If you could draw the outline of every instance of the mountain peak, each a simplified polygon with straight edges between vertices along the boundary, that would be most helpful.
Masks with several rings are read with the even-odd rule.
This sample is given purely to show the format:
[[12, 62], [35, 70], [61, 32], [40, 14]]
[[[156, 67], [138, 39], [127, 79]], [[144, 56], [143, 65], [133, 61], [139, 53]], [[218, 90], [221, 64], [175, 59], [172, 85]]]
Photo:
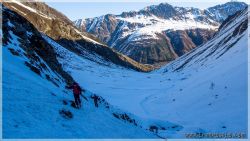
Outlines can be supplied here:
[[232, 15], [238, 11], [239, 11], [245, 8], [246, 6], [247, 8], [247, 4], [243, 2], [231, 1], [229, 2], [228, 2], [224, 4], [214, 6], [207, 9], [207, 11], [208, 11], [214, 15], [213, 17], [217, 20], [217, 21], [222, 22], [229, 16]]
[[166, 2], [162, 3], [161, 3], [157, 5], [151, 5], [144, 8], [143, 10], [148, 10], [157, 8], [162, 7], [173, 7], [173, 6]]
[[169, 18], [174, 15], [175, 15], [177, 11], [175, 9], [173, 6], [167, 3], [161, 3], [158, 5], [152, 5], [145, 8], [141, 10], [140, 11], [144, 13], [150, 13], [148, 14], [153, 15], [163, 18]]

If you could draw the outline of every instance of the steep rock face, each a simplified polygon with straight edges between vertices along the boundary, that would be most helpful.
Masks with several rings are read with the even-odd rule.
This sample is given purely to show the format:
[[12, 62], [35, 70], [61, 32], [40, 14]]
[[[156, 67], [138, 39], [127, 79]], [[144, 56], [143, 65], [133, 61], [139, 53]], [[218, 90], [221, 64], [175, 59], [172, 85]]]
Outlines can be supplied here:
[[[93, 20], [87, 19], [84, 21], [77, 21], [79, 22], [81, 23], [76, 23], [78, 25], [84, 25], [80, 27], [80, 30], [83, 31], [91, 33], [96, 33], [97, 37], [97, 38], [101, 39], [105, 43], [109, 41], [112, 33], [113, 33], [116, 27], [118, 22], [114, 15], [109, 14], [101, 17], [102, 22], [97, 22], [98, 18], [94, 18]], [[99, 26], [98, 27], [100, 28], [93, 28], [95, 27]], [[84, 22], [85, 23], [82, 23], [80, 22]], [[91, 26], [93, 27], [90, 27]]]
[[160, 38], [156, 38], [158, 39], [145, 38], [139, 42], [135, 41], [137, 40], [131, 41], [130, 41], [125, 40], [122, 44], [121, 42], [121, 46], [115, 46], [114, 48], [120, 52], [126, 55], [131, 57], [135, 60], [139, 62], [153, 64], [172, 61], [174, 59], [178, 57], [174, 51], [169, 39], [163, 34], [157, 34], [155, 35]]
[[[80, 55], [89, 59], [94, 60], [94, 58], [89, 57], [89, 54], [96, 54], [100, 56], [103, 60], [107, 60], [118, 65], [131, 69], [139, 71], [148, 71], [152, 70], [152, 66], [147, 66], [140, 64], [129, 58], [115, 51], [104, 44], [100, 42], [90, 34], [83, 32], [79, 32], [75, 27], [65, 16], [53, 9], [49, 7], [44, 3], [32, 3], [34, 4], [27, 3], [23, 3], [16, 1], [8, 2], [2, 3], [7, 7], [23, 16], [30, 22], [40, 31], [47, 35], [51, 38], [55, 40], [66, 48]], [[99, 64], [108, 65], [101, 62], [99, 62]]]
[[182, 56], [184, 54], [188, 52], [197, 46], [198, 46], [206, 42], [213, 37], [214, 31], [212, 31], [204, 29], [192, 29], [188, 30], [183, 30], [171, 31], [167, 31], [165, 32], [166, 36], [170, 39], [172, 45], [175, 52], [178, 56]]
[[[23, 52], [20, 50], [16, 50], [15, 47], [11, 48], [8, 48], [10, 52], [14, 55], [19, 56], [23, 56], [30, 60], [25, 62], [25, 64], [28, 67], [33, 71], [41, 76], [43, 72], [44, 73], [44, 77], [58, 86], [63, 81], [67, 83], [71, 83], [74, 81], [72, 77], [67, 73], [63, 70], [61, 65], [58, 61], [56, 57], [56, 53], [54, 52], [53, 47], [44, 40], [41, 35], [39, 31], [37, 31], [35, 27], [24, 18], [18, 14], [8, 9], [4, 6], [3, 7], [3, 45], [4, 47], [11, 43], [12, 37], [11, 39], [11, 34], [15, 35], [13, 36], [18, 36], [17, 40], [21, 43], [20, 47], [21, 46], [23, 50]], [[63, 79], [61, 80], [55, 77], [55, 78], [51, 77], [50, 74], [51, 73], [49, 68], [51, 68], [52, 72], [59, 74]], [[11, 44], [15, 44], [17, 43], [13, 43]]]
[[[217, 29], [221, 23], [226, 17], [247, 6], [245, 3], [231, 2], [225, 4], [209, 8], [205, 10], [201, 10], [197, 8], [174, 7], [166, 3], [162, 3], [158, 5], [149, 6], [141, 10], [137, 11], [124, 12], [119, 15], [106, 15], [99, 17], [84, 19], [80, 19], [74, 22], [76, 26], [82, 30], [90, 33], [94, 35], [102, 41], [118, 51], [141, 63], [148, 64], [157, 64], [161, 62], [168, 62], [178, 57], [209, 40], [217, 30]], [[161, 45], [155, 45], [157, 41], [161, 42], [164, 41], [169, 43], [158, 43]], [[156, 49], [162, 52], [160, 53], [155, 53]], [[218, 15], [223, 15], [223, 17], [218, 18]], [[171, 49], [169, 49], [169, 44], [171, 44]], [[150, 52], [151, 49], [152, 55]]]

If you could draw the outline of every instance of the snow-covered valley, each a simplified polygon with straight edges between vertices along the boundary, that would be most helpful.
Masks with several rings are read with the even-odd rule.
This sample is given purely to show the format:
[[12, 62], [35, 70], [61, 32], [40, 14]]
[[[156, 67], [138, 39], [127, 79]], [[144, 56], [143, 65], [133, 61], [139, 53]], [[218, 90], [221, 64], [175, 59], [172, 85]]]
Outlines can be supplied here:
[[67, 53], [64, 53], [68, 51], [55, 48], [61, 56], [60, 61], [65, 69], [85, 88], [92, 92], [102, 96], [111, 103], [124, 110], [128, 111], [145, 119], [155, 119], [163, 121], [170, 121], [179, 124], [185, 128], [179, 133], [174, 135], [167, 135], [168, 137], [175, 136], [182, 136], [186, 133], [194, 132], [211, 133], [238, 132], [242, 133], [247, 131], [247, 52], [247, 41], [248, 36], [246, 30], [243, 34], [235, 36], [235, 38], [230, 38], [236, 28], [241, 25], [243, 21], [247, 19], [247, 12], [246, 12], [218, 33], [211, 41], [187, 54], [159, 70], [149, 73], [141, 73], [120, 68], [118, 66], [104, 67], [87, 60], [82, 59], [75, 55]]
[[[17, 31], [16, 25], [21, 21], [12, 21], [4, 20], [5, 33], [8, 37], [3, 46], [3, 138], [10, 138], [186, 138], [188, 133], [243, 133], [246, 138], [247, 130], [247, 64], [248, 46], [247, 41], [249, 37], [247, 30], [248, 26], [248, 11], [244, 10], [231, 18], [221, 26], [218, 33], [209, 41], [158, 70], [148, 73], [140, 72], [117, 65], [94, 53], [77, 54], [65, 48], [46, 35], [39, 32]], [[37, 50], [30, 51], [29, 46], [25, 47], [24, 41], [31, 42], [38, 39], [52, 48], [60, 65], [84, 90], [86, 99], [82, 98], [83, 104], [81, 109], [76, 109], [71, 106], [73, 98], [71, 90], [65, 89], [67, 83], [59, 72], [51, 69], [50, 65]], [[93, 100], [93, 96], [99, 96], [98, 107]], [[31, 24], [24, 23], [28, 30], [32, 29]], [[4, 9], [10, 15], [14, 15], [11, 11]], [[38, 57], [31, 56], [30, 52], [34, 53]]]

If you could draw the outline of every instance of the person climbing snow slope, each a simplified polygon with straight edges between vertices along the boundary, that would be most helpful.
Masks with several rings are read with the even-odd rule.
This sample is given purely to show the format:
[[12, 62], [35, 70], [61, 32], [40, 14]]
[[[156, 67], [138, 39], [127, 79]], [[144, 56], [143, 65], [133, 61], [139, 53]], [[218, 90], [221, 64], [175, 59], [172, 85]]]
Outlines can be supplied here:
[[74, 82], [72, 86], [66, 86], [66, 88], [74, 90], [73, 91], [74, 98], [75, 100], [75, 104], [76, 108], [80, 108], [81, 106], [81, 101], [80, 96], [82, 92], [82, 90], [78, 83]]

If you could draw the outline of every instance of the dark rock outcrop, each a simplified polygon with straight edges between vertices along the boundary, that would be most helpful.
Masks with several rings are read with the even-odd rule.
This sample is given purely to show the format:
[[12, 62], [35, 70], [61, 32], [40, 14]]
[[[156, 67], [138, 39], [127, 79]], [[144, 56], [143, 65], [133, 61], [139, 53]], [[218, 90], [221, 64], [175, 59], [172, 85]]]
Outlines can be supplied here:
[[[28, 21], [17, 13], [13, 11], [10, 10], [4, 6], [3, 7], [3, 46], [9, 45], [10, 41], [10, 32], [19, 37], [19, 42], [21, 43], [20, 47], [25, 51], [25, 56], [31, 61], [25, 63], [27, 67], [29, 67], [31, 70], [39, 75], [41, 75], [40, 71], [44, 70], [48, 70], [48, 67], [53, 71], [63, 77], [66, 83], [71, 83], [74, 81], [72, 77], [67, 73], [63, 70], [61, 65], [58, 61], [56, 57], [56, 54], [52, 46], [43, 39], [40, 32]], [[47, 68], [47, 66], [43, 64], [43, 60], [48, 66]], [[12, 26], [8, 25], [11, 21]], [[56, 79], [54, 80], [51, 79], [51, 81], [57, 81]]]

